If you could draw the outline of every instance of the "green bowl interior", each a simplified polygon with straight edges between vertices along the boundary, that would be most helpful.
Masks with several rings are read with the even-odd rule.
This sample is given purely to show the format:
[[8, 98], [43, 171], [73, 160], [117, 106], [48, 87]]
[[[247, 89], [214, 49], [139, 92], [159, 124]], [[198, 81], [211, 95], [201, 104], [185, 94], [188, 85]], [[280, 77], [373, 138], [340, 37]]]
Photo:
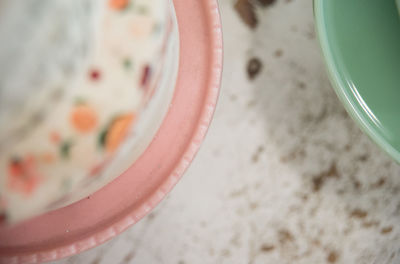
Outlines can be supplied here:
[[396, 160], [400, 163], [400, 21], [395, 0], [314, 0], [314, 7], [317, 29], [330, 77], [336, 92], [350, 114], [360, 125], [365, 132]]

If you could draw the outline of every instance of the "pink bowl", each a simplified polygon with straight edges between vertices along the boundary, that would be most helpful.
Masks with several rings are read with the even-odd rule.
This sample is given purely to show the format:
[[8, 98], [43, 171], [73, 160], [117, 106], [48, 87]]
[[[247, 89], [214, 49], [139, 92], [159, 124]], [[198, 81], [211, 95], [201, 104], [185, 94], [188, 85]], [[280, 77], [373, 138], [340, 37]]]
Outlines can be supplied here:
[[0, 227], [0, 263], [36, 263], [60, 259], [94, 247], [112, 238], [137, 222], [153, 209], [176, 184], [196, 154], [205, 135], [213, 115], [219, 91], [222, 68], [222, 35], [217, 0], [174, 0], [180, 35], [180, 57], [177, 84], [170, 108], [162, 125], [152, 142], [141, 157], [123, 174], [111, 183], [91, 196], [69, 206], [56, 210], [13, 227]]

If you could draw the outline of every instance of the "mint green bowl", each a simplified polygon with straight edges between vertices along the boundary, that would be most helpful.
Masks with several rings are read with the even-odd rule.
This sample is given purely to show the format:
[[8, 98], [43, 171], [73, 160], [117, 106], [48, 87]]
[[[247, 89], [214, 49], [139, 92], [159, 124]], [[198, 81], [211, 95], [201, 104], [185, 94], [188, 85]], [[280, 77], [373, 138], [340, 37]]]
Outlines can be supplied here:
[[314, 11], [317, 31], [330, 78], [335, 90], [346, 109], [363, 130], [367, 134], [385, 151], [398, 162], [400, 162], [400, 20], [395, 0], [314, 0]]

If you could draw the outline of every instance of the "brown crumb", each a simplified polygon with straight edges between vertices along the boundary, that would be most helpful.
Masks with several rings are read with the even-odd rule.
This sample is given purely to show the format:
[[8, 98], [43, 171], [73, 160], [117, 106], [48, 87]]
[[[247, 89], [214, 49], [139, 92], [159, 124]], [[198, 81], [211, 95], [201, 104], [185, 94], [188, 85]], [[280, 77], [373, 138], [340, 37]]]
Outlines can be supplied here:
[[311, 241], [312, 245], [313, 245], [317, 247], [320, 247], [321, 245], [321, 241], [318, 239], [314, 239]]
[[277, 49], [274, 53], [275, 57], [279, 58], [280, 57], [283, 55], [283, 51], [281, 49]]
[[392, 226], [387, 226], [389, 227], [383, 227], [381, 230], [381, 234], [388, 234], [392, 232], [393, 228]]
[[257, 58], [252, 58], [248, 61], [247, 66], [247, 70], [248, 78], [251, 80], [255, 79], [257, 76], [261, 71], [263, 66], [261, 60]]
[[255, 153], [251, 156], [253, 157], [251, 158], [253, 163], [257, 163], [260, 157], [260, 155], [264, 152], [264, 148], [261, 144], [257, 149]]
[[294, 241], [294, 237], [289, 231], [285, 229], [282, 229], [278, 231], [278, 235], [279, 241], [281, 244], [286, 244], [284, 243], [289, 242]]
[[339, 178], [339, 174], [337, 170], [336, 164], [334, 161], [329, 169], [329, 170], [322, 172], [318, 175], [314, 176], [312, 181], [313, 185], [313, 190], [316, 192], [318, 192], [322, 187], [324, 183], [327, 178]]
[[134, 252], [132, 252], [128, 253], [125, 257], [124, 256], [123, 263], [128, 263], [133, 259], [135, 255]]
[[307, 154], [306, 153], [304, 149], [296, 149], [292, 151], [285, 155], [280, 157], [280, 161], [284, 163], [292, 161], [298, 158], [305, 158], [303, 157]]
[[332, 251], [328, 253], [327, 259], [328, 263], [336, 263], [339, 257], [337, 252], [336, 251]]
[[359, 161], [364, 162], [368, 160], [369, 159], [369, 155], [367, 154], [362, 154], [364, 155], [360, 155], [358, 158]]
[[266, 7], [272, 5], [277, 1], [275, 0], [256, 0], [257, 3], [264, 7]]
[[243, 21], [248, 26], [253, 29], [258, 25], [258, 20], [255, 11], [254, 7], [250, 0], [237, 0], [235, 5], [234, 6], [235, 10], [236, 10]]
[[377, 188], [381, 187], [385, 184], [386, 180], [386, 179], [382, 177], [383, 178], [381, 178], [375, 183], [370, 186], [373, 188]]
[[275, 246], [273, 245], [267, 244], [263, 244], [260, 249], [262, 252], [269, 252], [275, 249]]
[[361, 183], [356, 179], [354, 179], [352, 183], [353, 183], [353, 185], [354, 189], [359, 190], [361, 187]]
[[320, 190], [323, 184], [324, 180], [324, 178], [322, 177], [314, 177], [312, 181], [313, 183], [313, 190], [316, 192]]
[[306, 88], [306, 84], [304, 82], [300, 81], [297, 83], [297, 86], [299, 89], [304, 90]]
[[368, 214], [369, 213], [364, 210], [357, 208], [353, 210], [352, 210], [350, 214], [351, 217], [360, 219], [365, 218]]
[[377, 227], [379, 226], [379, 222], [377, 221], [369, 221], [362, 223], [362, 225], [364, 228]]

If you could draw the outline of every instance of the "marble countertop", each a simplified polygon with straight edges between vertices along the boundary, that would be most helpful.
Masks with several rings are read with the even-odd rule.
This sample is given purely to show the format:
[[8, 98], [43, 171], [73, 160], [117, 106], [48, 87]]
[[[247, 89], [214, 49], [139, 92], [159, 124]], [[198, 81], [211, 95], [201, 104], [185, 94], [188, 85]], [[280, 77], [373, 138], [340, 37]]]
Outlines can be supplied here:
[[55, 263], [60, 264], [84, 263], [89, 264], [143, 264], [161, 263], [170, 264], [241, 263], [251, 264], [262, 263], [400, 263], [400, 187], [400, 167], [374, 145], [359, 129], [346, 113], [329, 84], [314, 31], [311, 0], [252, 0], [257, 5], [253, 8], [247, 0], [221, 0], [220, 5], [225, 39], [225, 65], [220, 99], [212, 126], [200, 151], [187, 173], [170, 194], [153, 212], [136, 225], [113, 240], [94, 249]]

